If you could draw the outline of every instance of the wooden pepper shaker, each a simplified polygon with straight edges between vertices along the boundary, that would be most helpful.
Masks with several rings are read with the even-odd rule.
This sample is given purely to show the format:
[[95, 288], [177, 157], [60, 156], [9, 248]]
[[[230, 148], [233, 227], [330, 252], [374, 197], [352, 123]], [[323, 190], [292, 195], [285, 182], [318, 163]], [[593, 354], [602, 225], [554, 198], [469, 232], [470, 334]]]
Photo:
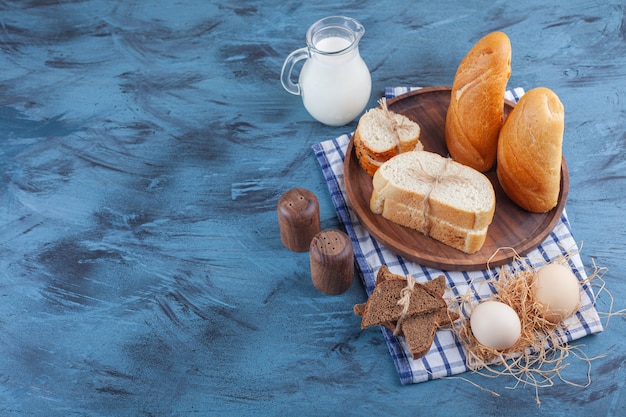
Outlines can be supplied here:
[[295, 252], [305, 252], [309, 249], [311, 241], [316, 234], [320, 231], [320, 220], [319, 203], [316, 197], [311, 191], [301, 188], [294, 188], [282, 195], [278, 202], [277, 209], [281, 240], [283, 244], [286, 248]]
[[353, 280], [354, 272], [354, 254], [352, 245], [350, 239], [344, 232], [337, 230], [325, 230], [316, 234], [311, 242], [310, 249], [310, 259], [311, 275], [314, 286], [320, 291], [324, 293], [333, 295], [345, 292], [350, 286]]

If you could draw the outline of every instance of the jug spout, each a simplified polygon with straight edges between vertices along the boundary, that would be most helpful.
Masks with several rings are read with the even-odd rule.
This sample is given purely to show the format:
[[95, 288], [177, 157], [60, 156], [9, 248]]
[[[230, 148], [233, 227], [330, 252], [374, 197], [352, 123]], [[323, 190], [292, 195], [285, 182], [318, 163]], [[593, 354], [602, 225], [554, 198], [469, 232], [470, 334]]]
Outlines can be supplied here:
[[352, 20], [354, 21], [355, 25], [355, 30], [356, 40], [357, 44], [365, 32], [365, 28], [364, 27], [360, 22], [353, 19]]

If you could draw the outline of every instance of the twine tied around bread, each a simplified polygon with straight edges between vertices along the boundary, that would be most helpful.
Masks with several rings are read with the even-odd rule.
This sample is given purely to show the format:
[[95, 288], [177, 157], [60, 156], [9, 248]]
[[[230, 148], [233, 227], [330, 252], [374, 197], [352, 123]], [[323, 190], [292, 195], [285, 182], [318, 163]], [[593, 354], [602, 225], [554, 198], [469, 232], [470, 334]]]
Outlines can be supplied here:
[[402, 307], [402, 311], [401, 315], [398, 319], [393, 334], [394, 336], [398, 336], [401, 330], [401, 323], [407, 314], [410, 304], [410, 299], [416, 282], [409, 273], [406, 276], [407, 285], [400, 290], [400, 298], [396, 304]]
[[424, 169], [419, 161], [417, 165], [419, 169], [412, 167], [407, 171], [411, 178], [424, 183], [430, 184], [430, 187], [424, 196], [423, 207], [422, 231], [425, 235], [429, 235], [430, 224], [429, 220], [430, 204], [430, 196], [437, 186], [446, 182], [452, 182], [461, 185], [472, 181], [468, 178], [458, 174], [445, 174], [449, 167], [454, 161], [450, 158], [444, 158], [445, 161], [441, 170], [437, 173], [431, 173]]
[[394, 134], [394, 139], [396, 143], [396, 147], [399, 153], [401, 153], [401, 132], [406, 130], [407, 131], [413, 128], [409, 123], [405, 123], [406, 119], [401, 117], [399, 122], [394, 114], [388, 107], [387, 102], [385, 96], [378, 101], [384, 114], [387, 118], [389, 120], [390, 126]]

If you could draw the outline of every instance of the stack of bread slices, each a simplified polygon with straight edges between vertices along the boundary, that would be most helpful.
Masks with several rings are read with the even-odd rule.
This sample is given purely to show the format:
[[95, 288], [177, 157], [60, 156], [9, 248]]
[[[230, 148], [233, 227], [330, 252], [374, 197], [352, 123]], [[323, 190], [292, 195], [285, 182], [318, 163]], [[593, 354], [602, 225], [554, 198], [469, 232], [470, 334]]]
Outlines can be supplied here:
[[381, 166], [376, 172], [373, 178], [373, 190], [370, 201], [370, 208], [373, 213], [380, 214], [388, 220], [419, 231], [445, 244], [469, 254], [477, 252], [483, 245], [486, 239], [488, 228], [492, 221], [496, 205], [495, 194], [492, 184], [485, 175], [471, 168], [435, 153], [426, 151], [410, 151], [396, 156]]
[[385, 162], [394, 156], [404, 152], [423, 149], [420, 139], [420, 125], [403, 115], [389, 111], [386, 101], [383, 97], [380, 101], [380, 107], [368, 110], [359, 120], [358, 126], [354, 133], [354, 147], [360, 166], [372, 177], [377, 169]]

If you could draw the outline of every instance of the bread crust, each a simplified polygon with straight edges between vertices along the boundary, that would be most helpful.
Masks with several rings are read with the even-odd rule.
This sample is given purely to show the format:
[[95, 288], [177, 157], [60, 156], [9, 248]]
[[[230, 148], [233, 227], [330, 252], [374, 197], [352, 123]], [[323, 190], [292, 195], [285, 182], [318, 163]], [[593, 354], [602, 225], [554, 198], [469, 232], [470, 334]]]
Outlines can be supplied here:
[[461, 62], [454, 77], [449, 108], [446, 116], [445, 133], [447, 147], [452, 159], [484, 173], [493, 167], [496, 157], [498, 136], [504, 120], [504, 96], [511, 71], [511, 44], [507, 35], [502, 32], [492, 32], [479, 40], [470, 50]]
[[564, 107], [556, 94], [548, 88], [540, 87], [529, 90], [524, 94], [509, 115], [500, 133], [497, 157], [498, 163], [496, 170], [498, 179], [507, 196], [525, 210], [538, 213], [546, 212], [557, 206], [560, 188], [562, 157], [562, 146], [564, 127]]
[[370, 156], [364, 146], [362, 142], [361, 137], [357, 128], [353, 136], [353, 144], [356, 156], [360, 166], [369, 174], [367, 175], [373, 176], [376, 171], [380, 166], [386, 159], [379, 161]]

